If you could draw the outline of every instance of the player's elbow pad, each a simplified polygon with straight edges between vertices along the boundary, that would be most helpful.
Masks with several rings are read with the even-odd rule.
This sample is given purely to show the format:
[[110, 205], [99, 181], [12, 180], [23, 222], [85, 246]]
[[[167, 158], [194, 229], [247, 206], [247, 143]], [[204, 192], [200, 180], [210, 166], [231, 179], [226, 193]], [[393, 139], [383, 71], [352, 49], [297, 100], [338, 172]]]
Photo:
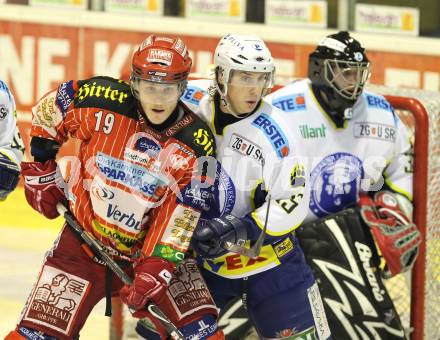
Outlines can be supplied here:
[[31, 154], [34, 158], [35, 161], [43, 163], [48, 160], [55, 159], [57, 154], [60, 147], [60, 144], [53, 140], [48, 139], [39, 137], [33, 137], [30, 144], [31, 148]]

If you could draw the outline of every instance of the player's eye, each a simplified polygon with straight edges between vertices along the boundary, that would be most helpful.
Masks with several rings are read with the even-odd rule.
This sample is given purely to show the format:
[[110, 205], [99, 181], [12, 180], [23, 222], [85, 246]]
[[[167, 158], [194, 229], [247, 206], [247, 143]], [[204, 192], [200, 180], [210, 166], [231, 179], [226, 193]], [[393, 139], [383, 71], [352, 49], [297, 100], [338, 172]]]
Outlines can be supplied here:
[[245, 83], [249, 83], [253, 81], [252, 80], [250, 76], [242, 75], [241, 77], [241, 81]]
[[170, 94], [174, 92], [174, 87], [165, 87], [163, 92], [167, 94]]

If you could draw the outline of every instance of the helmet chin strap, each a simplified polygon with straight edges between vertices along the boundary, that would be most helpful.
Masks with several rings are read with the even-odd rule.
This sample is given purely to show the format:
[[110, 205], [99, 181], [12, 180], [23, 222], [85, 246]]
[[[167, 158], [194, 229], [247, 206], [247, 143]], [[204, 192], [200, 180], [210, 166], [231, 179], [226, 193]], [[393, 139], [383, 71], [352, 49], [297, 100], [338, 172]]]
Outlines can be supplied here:
[[323, 88], [319, 88], [319, 95], [331, 110], [338, 114], [341, 118], [346, 119], [352, 119], [352, 109], [355, 103], [336, 96], [333, 89], [328, 89], [331, 91], [327, 91]]
[[[252, 114], [252, 111], [246, 114], [241, 114], [237, 113], [232, 104], [227, 98], [228, 90], [227, 81], [225, 81], [224, 74], [225, 70], [221, 68], [217, 68], [215, 72], [215, 85], [216, 89], [220, 96], [220, 100], [224, 107], [228, 112], [224, 112], [230, 114], [236, 118], [240, 119], [244, 119]], [[219, 78], [221, 77], [224, 83], [220, 85], [220, 81]], [[229, 75], [225, 78], [229, 80]], [[221, 75], [219, 74], [221, 71]], [[222, 106], [221, 104], [220, 107]]]
[[252, 111], [248, 113], [244, 114], [238, 114], [234, 109], [232, 105], [228, 99], [227, 100], [227, 96], [223, 96], [220, 92], [220, 97], [221, 103], [223, 103], [228, 112], [226, 113], [230, 114], [236, 118], [241, 119], [243, 119], [249, 116], [253, 113]]
[[232, 104], [228, 99], [227, 97], [228, 89], [227, 85], [223, 84], [221, 85], [224, 89], [224, 91], [223, 92], [219, 84], [218, 79], [216, 82], [216, 89], [220, 96], [220, 100], [224, 107], [229, 112], [224, 112], [230, 114], [236, 118], [241, 119], [243, 119], [249, 116], [254, 112], [252, 111], [250, 112], [245, 114], [241, 114], [237, 113]]

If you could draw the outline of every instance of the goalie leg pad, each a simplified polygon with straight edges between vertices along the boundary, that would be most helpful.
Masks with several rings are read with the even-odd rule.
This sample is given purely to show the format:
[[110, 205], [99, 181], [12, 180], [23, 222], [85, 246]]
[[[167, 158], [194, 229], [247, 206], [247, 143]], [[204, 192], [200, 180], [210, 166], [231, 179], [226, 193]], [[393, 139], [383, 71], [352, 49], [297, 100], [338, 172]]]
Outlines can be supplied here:
[[307, 262], [311, 265], [321, 293], [332, 334], [335, 339], [366, 338], [374, 338], [398, 340], [405, 339], [405, 335], [399, 317], [382, 281], [379, 268], [379, 258], [375, 250], [374, 242], [368, 228], [362, 224], [358, 212], [353, 209], [347, 209], [343, 211], [304, 225], [298, 230], [297, 235], [305, 253]]

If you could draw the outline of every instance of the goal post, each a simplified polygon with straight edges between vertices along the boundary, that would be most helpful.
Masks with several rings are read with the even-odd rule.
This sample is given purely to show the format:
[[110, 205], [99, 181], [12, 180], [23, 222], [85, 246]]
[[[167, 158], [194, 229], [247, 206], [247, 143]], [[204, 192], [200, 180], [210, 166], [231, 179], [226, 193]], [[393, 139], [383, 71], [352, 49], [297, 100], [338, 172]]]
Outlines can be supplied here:
[[427, 198], [428, 176], [428, 150], [429, 140], [427, 131], [429, 131], [429, 115], [422, 103], [418, 100], [414, 98], [395, 96], [385, 96], [396, 111], [400, 112], [404, 111], [409, 112], [413, 115], [414, 121], [414, 172], [413, 183], [414, 221], [422, 235], [422, 241], [420, 245], [418, 257], [412, 271], [410, 307], [410, 318], [411, 340], [424, 339], [423, 335], [424, 329], [424, 313], [419, 311], [425, 311], [425, 300], [424, 295], [420, 294], [421, 288], [426, 281], [426, 254]]
[[[398, 113], [402, 120], [414, 134], [414, 177], [413, 181], [414, 213], [414, 220], [422, 235], [423, 241], [420, 247], [419, 254], [412, 271], [410, 290], [409, 305], [404, 307], [410, 314], [411, 340], [423, 340], [440, 339], [440, 216], [440, 93], [413, 89], [393, 89], [382, 86], [370, 86], [371, 90], [385, 95]], [[387, 286], [391, 294], [400, 287]]]

